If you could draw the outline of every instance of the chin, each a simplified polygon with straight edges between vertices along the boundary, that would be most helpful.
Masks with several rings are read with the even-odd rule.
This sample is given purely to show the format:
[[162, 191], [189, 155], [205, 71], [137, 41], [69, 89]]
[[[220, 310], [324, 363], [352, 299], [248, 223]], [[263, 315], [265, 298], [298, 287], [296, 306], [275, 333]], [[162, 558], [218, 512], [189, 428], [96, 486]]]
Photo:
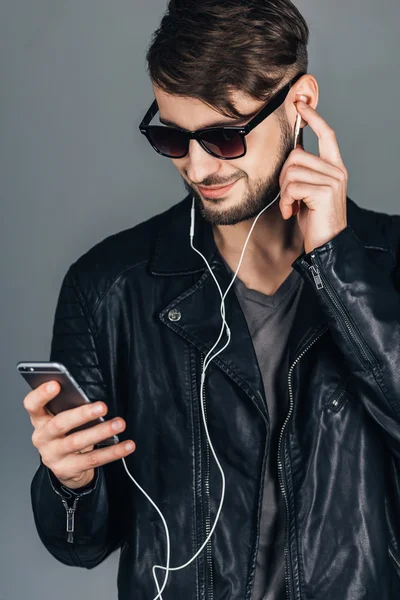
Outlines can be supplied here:
[[243, 206], [241, 199], [237, 200], [237, 199], [220, 199], [217, 204], [206, 199], [201, 199], [200, 211], [204, 219], [213, 225], [219, 226], [234, 225], [252, 218], [254, 214], [249, 214], [248, 209]]

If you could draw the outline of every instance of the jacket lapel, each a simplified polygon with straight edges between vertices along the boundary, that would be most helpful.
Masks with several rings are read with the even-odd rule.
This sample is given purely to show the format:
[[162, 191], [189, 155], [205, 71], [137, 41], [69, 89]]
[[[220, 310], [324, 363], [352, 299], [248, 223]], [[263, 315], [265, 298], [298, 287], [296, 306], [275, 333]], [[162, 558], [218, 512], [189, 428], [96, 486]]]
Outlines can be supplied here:
[[[220, 308], [221, 304], [221, 298], [213, 278], [207, 269], [194, 285], [165, 307], [159, 316], [162, 322], [198, 349], [204, 356], [208, 354], [220, 336], [222, 321]], [[232, 285], [225, 299], [226, 319], [231, 331], [231, 340], [228, 345], [212, 362], [241, 387], [257, 408], [264, 418], [268, 419], [264, 390], [256, 356], [245, 318]], [[224, 294], [231, 280], [223, 264], [217, 259], [210, 264]], [[226, 343], [228, 339], [225, 330], [219, 342], [212, 352], [211, 356], [217, 353]], [[171, 311], [175, 311], [172, 315], [179, 315], [179, 320], [170, 318]]]

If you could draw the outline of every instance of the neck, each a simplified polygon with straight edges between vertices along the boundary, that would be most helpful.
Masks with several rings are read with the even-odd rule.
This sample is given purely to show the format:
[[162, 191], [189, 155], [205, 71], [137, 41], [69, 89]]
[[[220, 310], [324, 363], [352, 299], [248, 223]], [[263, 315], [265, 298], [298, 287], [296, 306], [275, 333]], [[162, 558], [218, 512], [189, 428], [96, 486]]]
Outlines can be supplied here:
[[[270, 295], [280, 286], [292, 270], [291, 264], [303, 252], [303, 236], [298, 225], [297, 216], [284, 221], [279, 208], [280, 203], [276, 202], [259, 217], [248, 242], [238, 276], [248, 287]], [[214, 239], [219, 251], [231, 269], [235, 272], [237, 268], [244, 245], [255, 218], [232, 226], [213, 226]]]

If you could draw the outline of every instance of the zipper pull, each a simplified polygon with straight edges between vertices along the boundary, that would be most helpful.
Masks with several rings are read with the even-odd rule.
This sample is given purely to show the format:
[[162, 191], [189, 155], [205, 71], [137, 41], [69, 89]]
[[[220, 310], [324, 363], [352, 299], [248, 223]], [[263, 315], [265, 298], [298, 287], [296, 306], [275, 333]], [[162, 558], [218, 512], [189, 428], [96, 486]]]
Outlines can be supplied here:
[[65, 499], [62, 499], [62, 501], [66, 511], [66, 524], [67, 538], [67, 542], [73, 543], [74, 537], [74, 518], [76, 507], [79, 497], [76, 497], [72, 507], [69, 507]]
[[324, 288], [324, 287], [319, 271], [318, 266], [310, 265], [309, 268], [312, 274], [314, 281], [315, 284], [318, 290]]

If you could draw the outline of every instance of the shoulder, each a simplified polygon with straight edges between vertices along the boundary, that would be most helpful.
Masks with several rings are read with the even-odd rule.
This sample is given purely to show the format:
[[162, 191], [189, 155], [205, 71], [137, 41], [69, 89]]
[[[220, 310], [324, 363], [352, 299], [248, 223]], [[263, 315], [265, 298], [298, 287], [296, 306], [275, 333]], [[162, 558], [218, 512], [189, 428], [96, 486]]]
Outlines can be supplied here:
[[348, 224], [353, 230], [366, 247], [390, 251], [394, 256], [398, 254], [400, 243], [400, 215], [378, 210], [368, 209], [359, 205], [348, 197], [347, 200], [347, 210]]
[[184, 201], [174, 205], [165, 211], [154, 216], [134, 226], [115, 233], [108, 236], [91, 247], [74, 262], [70, 266], [67, 272], [66, 277], [84, 298], [90, 312], [112, 287], [116, 282], [127, 276], [133, 277], [138, 276], [143, 277], [147, 270], [147, 266], [153, 255], [159, 233], [166, 223], [170, 222], [171, 216]]

